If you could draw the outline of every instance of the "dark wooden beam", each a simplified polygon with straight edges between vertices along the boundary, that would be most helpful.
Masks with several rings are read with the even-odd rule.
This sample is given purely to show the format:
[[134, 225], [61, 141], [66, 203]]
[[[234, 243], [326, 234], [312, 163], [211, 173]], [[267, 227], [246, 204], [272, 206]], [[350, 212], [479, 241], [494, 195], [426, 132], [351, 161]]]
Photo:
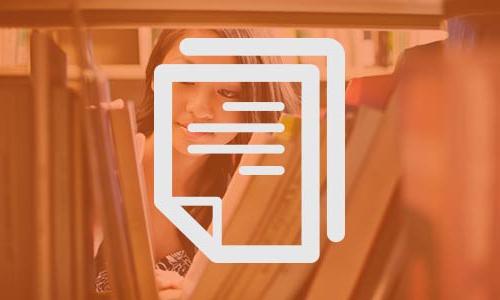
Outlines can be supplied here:
[[[148, 26], [185, 27], [292, 27], [298, 28], [305, 27], [369, 28], [392, 29], [438, 29], [444, 16], [436, 15], [395, 14], [349, 13], [292, 12], [263, 12], [241, 11], [201, 11], [145, 10], [114, 10], [100, 9], [98, 10], [82, 10], [81, 14], [86, 25], [90, 27], [125, 27]], [[0, 27], [69, 27], [73, 25], [70, 10], [22, 10], [18, 11], [0, 10]]]

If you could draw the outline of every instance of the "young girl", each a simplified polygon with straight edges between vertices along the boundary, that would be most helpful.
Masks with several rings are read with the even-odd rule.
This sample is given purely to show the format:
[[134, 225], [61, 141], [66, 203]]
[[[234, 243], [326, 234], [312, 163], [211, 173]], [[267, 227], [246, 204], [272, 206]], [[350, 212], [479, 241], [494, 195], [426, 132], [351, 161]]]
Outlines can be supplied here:
[[[222, 198], [240, 159], [240, 155], [193, 155], [186, 151], [189, 144], [246, 144], [250, 138], [249, 133], [193, 133], [187, 131], [187, 124], [192, 123], [249, 123], [253, 122], [266, 123], [274, 123], [278, 121], [280, 112], [232, 112], [222, 110], [222, 103], [228, 101], [282, 101], [285, 105], [285, 113], [297, 113], [299, 109], [298, 88], [291, 83], [198, 83], [184, 82], [173, 84], [173, 176], [175, 180], [173, 184], [173, 196], [218, 196]], [[182, 64], [254, 64], [283, 63], [279, 57], [202, 57], [184, 56], [179, 50], [179, 44], [182, 39], [188, 37], [213, 38], [239, 38], [270, 37], [263, 32], [243, 29], [222, 30], [164, 30], [160, 35], [150, 57], [146, 71], [146, 89], [144, 97], [136, 106], [138, 127], [139, 131], [146, 136], [143, 163], [148, 197], [153, 203], [154, 137], [154, 124], [153, 76], [156, 66], [169, 63]], [[153, 250], [157, 268], [164, 271], [156, 271], [159, 289], [177, 287], [182, 277], [187, 271], [195, 252], [194, 247], [161, 212], [152, 205], [149, 212]], [[211, 208], [196, 207], [187, 210], [203, 226], [208, 227], [211, 221]], [[105, 271], [101, 271], [98, 276], [98, 290], [105, 290], [109, 288]]]

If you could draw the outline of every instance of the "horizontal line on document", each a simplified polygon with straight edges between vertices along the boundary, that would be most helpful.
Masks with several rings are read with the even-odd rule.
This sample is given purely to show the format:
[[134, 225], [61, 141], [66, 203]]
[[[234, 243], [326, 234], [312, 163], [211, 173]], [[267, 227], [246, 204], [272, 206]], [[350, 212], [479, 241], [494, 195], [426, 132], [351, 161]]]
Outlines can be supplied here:
[[192, 154], [282, 154], [285, 150], [284, 145], [259, 145], [255, 144], [249, 145], [236, 145], [232, 144], [214, 145], [199, 144], [197, 145], [189, 145], [187, 148], [188, 152]]
[[223, 109], [226, 111], [283, 111], [285, 107], [283, 102], [223, 102]]
[[280, 166], [240, 166], [239, 169], [239, 174], [244, 175], [283, 175], [285, 171], [284, 167]]
[[193, 132], [283, 132], [285, 128], [284, 124], [278, 123], [190, 123], [187, 127], [188, 131]]

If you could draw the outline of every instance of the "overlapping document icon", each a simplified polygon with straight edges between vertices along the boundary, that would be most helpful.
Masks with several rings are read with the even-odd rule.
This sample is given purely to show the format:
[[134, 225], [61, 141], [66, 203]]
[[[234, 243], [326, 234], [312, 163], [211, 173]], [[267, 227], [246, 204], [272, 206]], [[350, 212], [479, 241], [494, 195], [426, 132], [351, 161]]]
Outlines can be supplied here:
[[[155, 138], [154, 194], [155, 206], [212, 261], [224, 263], [304, 263], [316, 261], [319, 257], [320, 149], [320, 78], [318, 69], [315, 65], [300, 64], [164, 64], [157, 67], [154, 74]], [[301, 82], [301, 173], [306, 176], [301, 176], [301, 245], [222, 245], [222, 200], [218, 197], [174, 197], [172, 193], [172, 105], [173, 101], [172, 88], [174, 82]], [[333, 39], [315, 38], [188, 38], [181, 41], [180, 48], [184, 55], [207, 56], [325, 56], [327, 61], [327, 197], [328, 238], [337, 243], [343, 239], [345, 228], [345, 161], [344, 134], [345, 110], [344, 106], [345, 56], [342, 46]], [[188, 151], [192, 153], [281, 153], [285, 150], [279, 145], [192, 145]], [[213, 215], [211, 235], [185, 211], [183, 206], [211, 206]], [[224, 104], [224, 110], [283, 110], [279, 102], [236, 102]], [[281, 131], [280, 124], [233, 124], [240, 131]], [[224, 124], [204, 124], [203, 128], [193, 124], [189, 130], [224, 130]], [[282, 170], [271, 166], [267, 170], [263, 167], [242, 170], [251, 173], [267, 172], [279, 174]]]

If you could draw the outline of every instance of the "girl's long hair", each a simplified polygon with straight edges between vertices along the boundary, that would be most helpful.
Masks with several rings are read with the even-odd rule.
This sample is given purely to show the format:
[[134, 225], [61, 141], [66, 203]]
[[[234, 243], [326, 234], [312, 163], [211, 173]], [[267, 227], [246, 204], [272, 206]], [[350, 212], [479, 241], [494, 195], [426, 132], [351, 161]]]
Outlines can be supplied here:
[[[175, 46], [177, 41], [186, 35], [186, 30], [165, 29], [161, 32], [153, 49], [146, 68], [145, 93], [141, 101], [137, 103], [136, 110], [137, 114], [138, 130], [147, 136], [151, 135], [154, 130], [154, 94], [152, 88], [154, 69], [161, 64], [169, 51]], [[211, 155], [197, 178], [192, 178], [193, 186], [200, 187], [196, 195], [188, 196], [217, 196], [222, 198], [240, 159], [241, 155]], [[300, 87], [294, 83], [247, 82], [242, 84], [242, 92], [241, 97], [247, 101], [282, 101], [285, 105], [285, 112], [293, 114], [298, 113], [300, 108]], [[245, 29], [216, 29], [215, 32], [222, 38], [240, 38], [271, 37], [266, 31]], [[245, 122], [254, 122], [273, 123], [278, 121], [280, 112], [247, 112]], [[240, 64], [278, 64], [283, 63], [280, 57], [262, 56], [242, 56], [237, 58]], [[208, 227], [211, 221], [211, 212], [209, 208], [202, 207], [187, 208], [191, 215], [204, 227]], [[245, 133], [240, 133], [229, 143], [238, 144], [244, 144], [249, 141], [250, 135]], [[193, 255], [194, 247], [184, 238], [186, 248]]]

